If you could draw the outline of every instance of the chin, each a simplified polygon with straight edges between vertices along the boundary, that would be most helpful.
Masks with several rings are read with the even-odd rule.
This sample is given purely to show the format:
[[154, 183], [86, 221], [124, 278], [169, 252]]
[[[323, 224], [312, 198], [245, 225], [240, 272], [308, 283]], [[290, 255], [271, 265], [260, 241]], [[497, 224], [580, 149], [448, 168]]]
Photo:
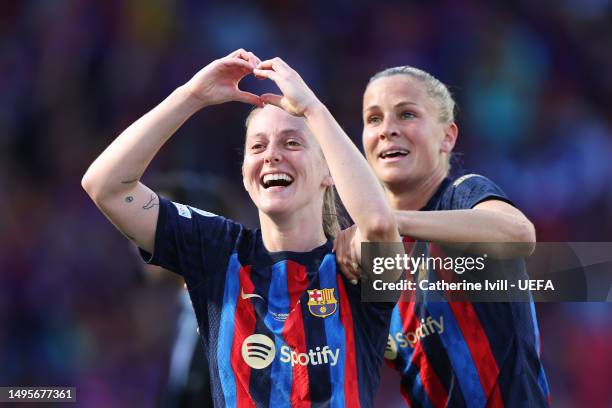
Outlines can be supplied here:
[[386, 184], [395, 184], [402, 183], [407, 181], [407, 179], [411, 178], [411, 174], [408, 169], [396, 168], [386, 168], [379, 172], [378, 174], [380, 181]]
[[282, 216], [292, 213], [293, 209], [290, 203], [284, 202], [280, 200], [270, 200], [258, 206], [258, 210], [271, 217]]

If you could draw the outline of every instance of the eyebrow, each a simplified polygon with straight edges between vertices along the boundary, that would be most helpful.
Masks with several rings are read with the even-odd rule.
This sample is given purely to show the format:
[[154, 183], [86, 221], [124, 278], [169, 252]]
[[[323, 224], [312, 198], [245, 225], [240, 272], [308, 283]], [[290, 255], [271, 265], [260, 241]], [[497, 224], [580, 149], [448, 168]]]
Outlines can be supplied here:
[[[403, 101], [398, 103], [393, 106], [395, 108], [401, 107], [407, 105], [419, 106], [418, 105], [418, 104], [414, 102], [408, 101]], [[363, 110], [366, 111], [377, 109], [379, 109], [381, 108], [377, 105], [372, 105]]]
[[288, 128], [281, 131], [280, 134], [283, 135], [290, 133], [296, 133], [301, 134], [302, 132], [300, 129], [296, 128]]
[[[287, 129], [283, 129], [280, 133], [281, 136], [284, 136], [288, 134], [296, 134], [300, 137], [302, 136], [302, 132], [300, 129], [296, 128], [285, 128]], [[269, 135], [265, 132], [258, 132], [248, 137], [266, 137]]]

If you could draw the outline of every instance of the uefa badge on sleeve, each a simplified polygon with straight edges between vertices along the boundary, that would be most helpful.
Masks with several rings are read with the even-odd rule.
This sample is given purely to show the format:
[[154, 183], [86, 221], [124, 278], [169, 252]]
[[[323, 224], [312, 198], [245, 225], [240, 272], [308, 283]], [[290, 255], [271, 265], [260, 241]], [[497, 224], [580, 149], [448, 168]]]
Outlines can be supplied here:
[[327, 288], [325, 289], [320, 289], [308, 290], [308, 308], [312, 315], [323, 318], [332, 315], [337, 309], [337, 301], [334, 294], [334, 288]]

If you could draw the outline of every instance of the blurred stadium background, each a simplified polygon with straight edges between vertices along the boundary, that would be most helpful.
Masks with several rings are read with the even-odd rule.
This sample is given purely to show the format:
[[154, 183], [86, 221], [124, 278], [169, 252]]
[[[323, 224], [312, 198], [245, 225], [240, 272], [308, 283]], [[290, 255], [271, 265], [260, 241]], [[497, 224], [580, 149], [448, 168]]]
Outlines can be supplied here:
[[[0, 4], [0, 295], [0, 385], [76, 385], [79, 405], [90, 407], [153, 406], [164, 371], [175, 305], [167, 288], [145, 283], [129, 243], [105, 220], [79, 186], [87, 166], [117, 134], [210, 61], [243, 46], [263, 58], [282, 56], [304, 77], [360, 147], [362, 93], [368, 77], [383, 67], [408, 64], [423, 68], [450, 85], [459, 105], [460, 138], [456, 151], [461, 152], [464, 167], [494, 179], [536, 224], [539, 241], [611, 241], [612, 231], [612, 4], [611, 0], [581, 0], [492, 2], [462, 1], [372, 3], [361, 0], [330, 2], [285, 1], [235, 2], [148, 0], [60, 0], [52, 1], [7, 1]], [[555, 407], [612, 407], [612, 304], [538, 304], [544, 359]], [[250, 107], [234, 103], [205, 110], [187, 123], [155, 159], [150, 173], [177, 170], [214, 173], [220, 190], [232, 191], [234, 217], [252, 226], [256, 215], [241, 187], [240, 168], [244, 118]], [[397, 383], [389, 380], [381, 389], [386, 406], [395, 404], [388, 396], [397, 394]], [[243, 87], [259, 93], [267, 85], [248, 78]]]

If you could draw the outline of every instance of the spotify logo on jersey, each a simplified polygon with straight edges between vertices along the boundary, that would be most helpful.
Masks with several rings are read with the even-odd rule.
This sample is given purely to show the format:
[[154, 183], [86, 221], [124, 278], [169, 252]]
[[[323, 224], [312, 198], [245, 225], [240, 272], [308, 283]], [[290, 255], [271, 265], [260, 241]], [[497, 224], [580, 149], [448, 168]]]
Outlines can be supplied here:
[[396, 343], [390, 334], [389, 333], [387, 344], [385, 350], [384, 357], [389, 360], [395, 360], [397, 356], [398, 348], [397, 350], [397, 345]]
[[242, 346], [242, 355], [244, 360], [251, 368], [258, 369], [262, 369], [270, 365], [274, 359], [276, 351], [274, 342], [267, 336], [259, 334], [254, 334], [245, 339]]

